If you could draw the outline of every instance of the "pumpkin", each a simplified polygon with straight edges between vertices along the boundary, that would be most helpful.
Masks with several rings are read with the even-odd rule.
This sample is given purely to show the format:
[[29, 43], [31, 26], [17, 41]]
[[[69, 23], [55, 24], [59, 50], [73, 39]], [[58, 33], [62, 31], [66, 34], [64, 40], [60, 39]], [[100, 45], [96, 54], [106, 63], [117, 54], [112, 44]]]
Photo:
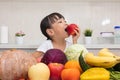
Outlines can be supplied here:
[[0, 79], [3, 80], [19, 80], [21, 78], [27, 78], [27, 75], [29, 67], [33, 66], [32, 65], [37, 63], [36, 59], [30, 54], [22, 50], [5, 50], [7, 51], [3, 51], [1, 55], [0, 62]]
[[74, 68], [70, 68], [66, 69], [63, 69], [61, 75], [62, 80], [80, 80], [80, 71], [78, 69]]

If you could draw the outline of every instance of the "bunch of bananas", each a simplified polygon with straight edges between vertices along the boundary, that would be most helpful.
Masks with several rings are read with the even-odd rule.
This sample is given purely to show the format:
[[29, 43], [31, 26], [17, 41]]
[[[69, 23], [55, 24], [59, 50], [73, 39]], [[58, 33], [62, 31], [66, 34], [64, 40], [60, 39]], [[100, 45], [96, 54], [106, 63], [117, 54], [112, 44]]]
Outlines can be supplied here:
[[87, 53], [84, 58], [86, 62], [87, 63], [92, 66], [102, 67], [106, 68], [110, 68], [114, 66], [118, 63], [120, 63], [120, 57], [118, 56], [117, 56], [111, 52], [106, 48], [101, 49], [98, 53], [98, 56], [97, 56], [92, 53]]

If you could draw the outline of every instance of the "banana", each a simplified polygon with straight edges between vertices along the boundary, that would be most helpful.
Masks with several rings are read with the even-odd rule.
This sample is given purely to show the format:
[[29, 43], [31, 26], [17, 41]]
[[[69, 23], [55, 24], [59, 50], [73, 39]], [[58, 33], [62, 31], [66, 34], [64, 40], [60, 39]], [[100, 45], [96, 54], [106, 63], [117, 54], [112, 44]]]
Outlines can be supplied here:
[[103, 56], [116, 58], [117, 56], [111, 52], [110, 52], [108, 48], [104, 48], [102, 49], [98, 52], [98, 56]]
[[104, 48], [99, 51], [103, 52], [108, 52], [110, 50], [108, 48]]
[[105, 68], [110, 68], [114, 66], [118, 63], [120, 63], [120, 58], [116, 58], [103, 56], [96, 56], [92, 53], [87, 53], [84, 58], [86, 62], [87, 63], [92, 66], [104, 67]]

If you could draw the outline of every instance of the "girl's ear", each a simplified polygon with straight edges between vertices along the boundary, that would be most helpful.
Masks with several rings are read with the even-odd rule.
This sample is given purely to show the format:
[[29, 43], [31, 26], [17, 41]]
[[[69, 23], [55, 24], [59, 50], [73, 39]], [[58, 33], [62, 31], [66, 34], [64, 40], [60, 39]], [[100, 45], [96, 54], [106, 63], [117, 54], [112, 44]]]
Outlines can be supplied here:
[[52, 36], [54, 33], [53, 29], [47, 29], [46, 32], [49, 36]]

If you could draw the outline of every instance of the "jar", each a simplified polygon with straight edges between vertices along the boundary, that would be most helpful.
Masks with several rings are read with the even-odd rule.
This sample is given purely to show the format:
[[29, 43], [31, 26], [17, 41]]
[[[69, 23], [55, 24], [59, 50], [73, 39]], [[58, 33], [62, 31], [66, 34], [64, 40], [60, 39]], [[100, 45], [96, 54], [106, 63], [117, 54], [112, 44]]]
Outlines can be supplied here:
[[114, 29], [114, 43], [116, 44], [120, 44], [120, 26], [115, 26]]

